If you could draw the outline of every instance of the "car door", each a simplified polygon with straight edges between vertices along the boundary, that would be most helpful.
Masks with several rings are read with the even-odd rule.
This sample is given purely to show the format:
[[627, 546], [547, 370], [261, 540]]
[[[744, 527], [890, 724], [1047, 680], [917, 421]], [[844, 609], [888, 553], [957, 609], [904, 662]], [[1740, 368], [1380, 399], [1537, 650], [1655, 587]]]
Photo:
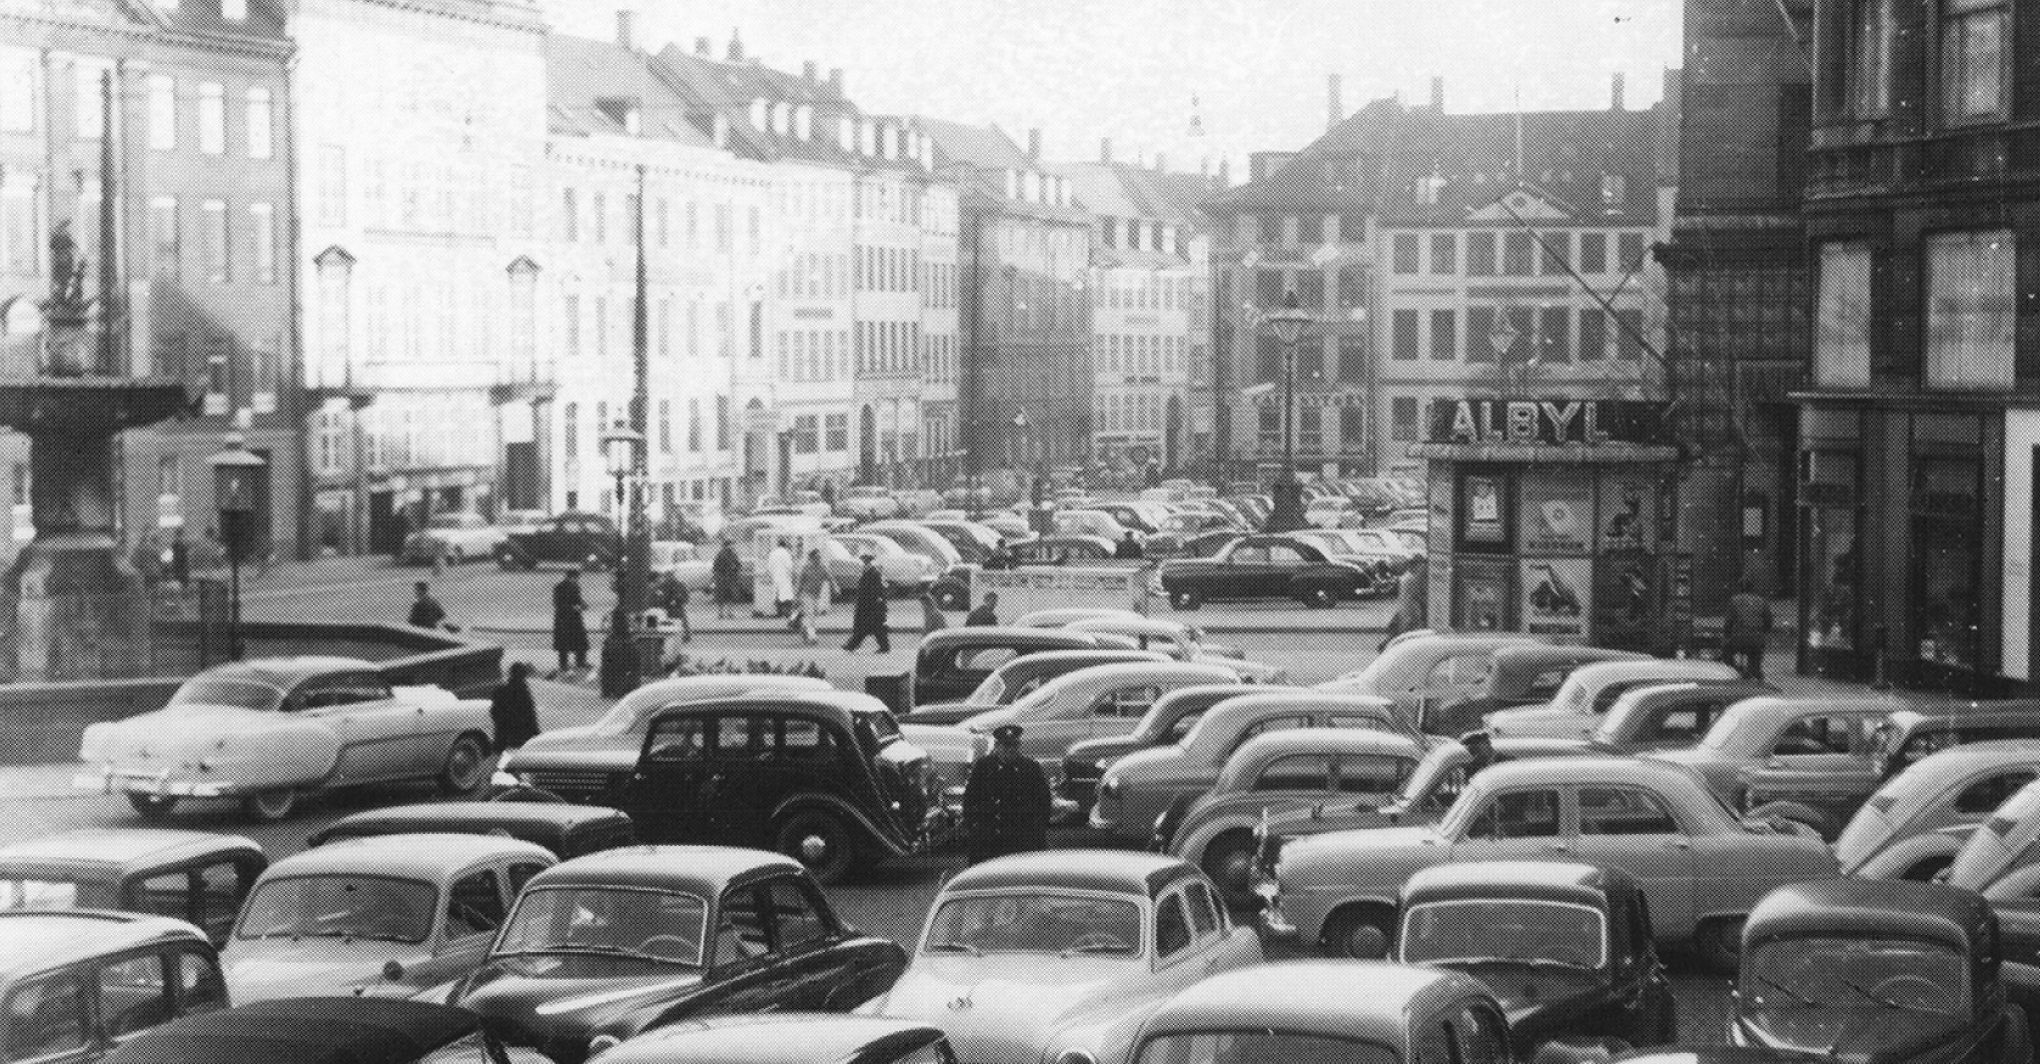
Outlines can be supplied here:
[[1094, 701], [1085, 724], [1088, 737], [1115, 737], [1129, 734], [1163, 693], [1163, 687], [1155, 683], [1133, 683], [1102, 692]]
[[1294, 580], [1315, 562], [1294, 544], [1272, 543], [1268, 547], [1268, 568], [1262, 579], [1263, 595], [1270, 598], [1282, 597], [1290, 594]]
[[1218, 567], [1220, 581], [1217, 594], [1206, 596], [1211, 598], [1247, 599], [1279, 597], [1283, 592], [1269, 592], [1270, 554], [1268, 546], [1263, 542], [1248, 542], [1240, 544], [1228, 555], [1224, 564]]
[[727, 889], [716, 904], [716, 924], [710, 959], [709, 986], [703, 1011], [718, 1014], [746, 1014], [786, 1008], [786, 973], [772, 939], [770, 915], [771, 899], [757, 884], [745, 884]]
[[768, 980], [780, 986], [776, 1009], [788, 1011], [846, 1011], [877, 993], [856, 996], [867, 983], [852, 951], [838, 948], [843, 939], [811, 885], [792, 875], [776, 877], [761, 884], [759, 896], [768, 906], [771, 940], [776, 946], [778, 973]]
[[340, 743], [333, 778], [336, 783], [352, 785], [392, 779], [407, 773], [411, 756], [404, 747], [411, 722], [400, 717], [389, 703], [364, 704], [367, 694], [351, 673], [335, 673], [304, 679], [284, 702], [285, 711], [295, 711], [305, 719], [318, 721], [331, 730]]
[[463, 976], [480, 966], [507, 911], [507, 893], [499, 869], [491, 864], [466, 869], [453, 879], [446, 892], [445, 903], [439, 918], [438, 945], [431, 960], [404, 975], [406, 984], [422, 988], [434, 986]]
[[684, 843], [709, 841], [711, 828], [707, 813], [710, 770], [709, 747], [715, 719], [707, 714], [666, 712], [654, 717], [622, 803], [636, 827], [639, 838], [646, 843]]
[[1178, 883], [1156, 897], [1154, 912], [1154, 967], [1158, 990], [1171, 994], [1194, 983], [1206, 976], [1205, 956], [1197, 947], [1198, 941], [1182, 885]]
[[1562, 789], [1555, 786], [1528, 786], [1489, 793], [1465, 824], [1463, 837], [1452, 840], [1451, 860], [1456, 862], [1513, 859], [1535, 860], [1568, 857], [1570, 848], [1562, 820]]
[[1668, 937], [1679, 937], [1680, 929], [1692, 928], [1695, 916], [1694, 853], [1692, 838], [1661, 796], [1646, 788], [1631, 786], [1581, 785], [1570, 789], [1575, 801], [1577, 831], [1571, 842], [1573, 855], [1580, 861], [1625, 869], [1634, 876]]
[[774, 788], [784, 784], [786, 772], [766, 756], [773, 740], [774, 718], [760, 713], [736, 711], [718, 714], [709, 749], [708, 773], [703, 789], [704, 809], [708, 822], [708, 841], [726, 845], [760, 845], [767, 837], [767, 823], [776, 800]]
[[1851, 771], [1864, 771], [1868, 765], [1873, 742], [1872, 732], [1877, 719], [1854, 713], [1830, 711], [1815, 711], [1800, 715], [1786, 724], [1772, 744], [1768, 754], [1775, 767], [1812, 776], [1829, 775], [1836, 777]]

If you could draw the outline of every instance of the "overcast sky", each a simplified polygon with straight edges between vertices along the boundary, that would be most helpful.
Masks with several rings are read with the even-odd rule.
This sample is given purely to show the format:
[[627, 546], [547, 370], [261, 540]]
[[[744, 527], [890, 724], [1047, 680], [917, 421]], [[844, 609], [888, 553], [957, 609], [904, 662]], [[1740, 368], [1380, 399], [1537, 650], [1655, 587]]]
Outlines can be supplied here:
[[[618, 6], [638, 10], [641, 42], [652, 48], [708, 35], [719, 58], [735, 28], [750, 54], [779, 69], [799, 72], [803, 59], [844, 69], [847, 92], [860, 107], [880, 113], [919, 113], [972, 123], [997, 123], [1024, 145], [1026, 129], [1039, 127], [1048, 157], [1066, 162], [1096, 159], [1100, 138], [1111, 137], [1118, 160], [1166, 154], [1171, 169], [1195, 170], [1202, 157], [1231, 157], [1237, 182], [1248, 151], [1297, 149], [1325, 130], [1328, 74], [1341, 74], [1345, 112], [1398, 91], [1409, 102], [1425, 101], [1433, 75], [1444, 77], [1447, 111], [1477, 112], [1606, 107], [1612, 73], [1625, 73], [1629, 107], [1644, 107], [1661, 97], [1662, 70], [1680, 65], [1679, 0], [541, 0], [557, 30], [584, 36], [612, 37]], [[1190, 135], [1192, 113], [1201, 117], [1204, 136]]]

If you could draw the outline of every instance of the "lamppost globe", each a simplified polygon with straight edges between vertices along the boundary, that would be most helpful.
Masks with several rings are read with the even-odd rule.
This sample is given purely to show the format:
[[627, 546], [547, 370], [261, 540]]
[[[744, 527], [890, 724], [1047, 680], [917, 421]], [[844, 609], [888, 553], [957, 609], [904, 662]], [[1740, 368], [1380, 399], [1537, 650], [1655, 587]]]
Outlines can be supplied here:
[[221, 541], [226, 551], [229, 568], [229, 591], [227, 644], [229, 657], [237, 661], [242, 657], [240, 567], [248, 555], [254, 530], [255, 501], [253, 495], [253, 478], [268, 464], [265, 458], [247, 449], [243, 435], [235, 431], [225, 438], [226, 449], [211, 456], [207, 461], [215, 473], [215, 494]]
[[638, 451], [645, 441], [643, 435], [631, 429], [627, 422], [618, 421], [601, 439], [606, 466], [611, 476], [620, 480], [636, 470]]

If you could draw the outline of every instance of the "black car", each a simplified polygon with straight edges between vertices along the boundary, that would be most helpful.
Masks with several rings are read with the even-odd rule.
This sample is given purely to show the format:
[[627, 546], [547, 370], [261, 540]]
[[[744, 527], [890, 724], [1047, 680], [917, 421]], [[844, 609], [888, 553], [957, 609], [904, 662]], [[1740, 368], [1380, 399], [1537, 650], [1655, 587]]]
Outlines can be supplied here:
[[1023, 655], [1000, 666], [961, 702], [934, 702], [917, 706], [902, 718], [909, 724], [956, 724], [986, 711], [1010, 704], [1060, 675], [1090, 666], [1127, 662], [1169, 660], [1158, 652], [1100, 645], [1095, 649], [1043, 650]]
[[886, 857], [921, 852], [941, 842], [954, 825], [927, 753], [903, 740], [893, 716], [878, 699], [860, 693], [833, 691], [764, 691], [682, 704], [659, 710], [651, 719], [637, 764], [620, 802], [646, 843], [706, 843], [771, 849], [801, 862], [823, 882], [833, 883]]
[[1592, 1043], [1614, 1048], [1660, 1045], [1676, 1038], [1675, 1003], [1656, 950], [1645, 897], [1633, 876], [1619, 869], [1561, 861], [1492, 861], [1439, 865], [1414, 874], [1403, 889], [1397, 949], [1400, 962], [1458, 969], [1487, 983], [1508, 1015], [1516, 1054], [1526, 1061], [1546, 1043]]
[[1096, 649], [1101, 645], [1101, 638], [1085, 633], [1059, 629], [977, 626], [947, 628], [925, 636], [917, 650], [912, 695], [914, 702], [948, 702], [967, 698], [999, 667], [1024, 655], [1046, 651]]
[[598, 569], [613, 567], [621, 543], [619, 529], [610, 518], [599, 514], [568, 512], [545, 519], [532, 532], [512, 532], [496, 552], [496, 561], [506, 570], [533, 569], [542, 564], [572, 565]]
[[1173, 608], [1194, 611], [1206, 601], [1280, 599], [1292, 599], [1315, 608], [1328, 608], [1343, 600], [1358, 599], [1374, 592], [1376, 582], [1370, 572], [1355, 564], [1331, 560], [1315, 546], [1293, 537], [1278, 534], [1241, 537], [1209, 558], [1179, 558], [1162, 562], [1158, 576]]
[[2032, 1060], [2033, 1045], [2025, 1010], [2007, 1001], [1999, 920], [1989, 901], [1973, 892], [1941, 884], [1908, 881], [1844, 879], [1792, 884], [1773, 890], [1749, 913], [1742, 932], [1740, 974], [1729, 1035], [1735, 1045], [1814, 1052], [1864, 1064], [1972, 1064]]
[[346, 816], [307, 838], [307, 846], [315, 847], [341, 839], [424, 833], [504, 835], [547, 848], [564, 860], [632, 844], [636, 838], [631, 818], [615, 809], [562, 802], [470, 801], [464, 802], [422, 803], [367, 811]]
[[730, 1016], [674, 1024], [634, 1039], [604, 1055], [604, 1064], [695, 1064], [707, 1060], [725, 1064], [956, 1064], [956, 1057], [941, 1028], [909, 1020], [876, 1017], [774, 1012], [767, 1015]]
[[418, 1001], [361, 997], [278, 998], [228, 1009], [186, 1015], [126, 1041], [101, 1060], [101, 1064], [410, 1064], [427, 1060], [482, 1060], [476, 1016], [465, 1009]]
[[453, 1002], [479, 1014], [487, 1037], [503, 1046], [533, 1048], [564, 1064], [573, 1064], [646, 1030], [704, 1016], [772, 1011], [844, 1012], [890, 989], [906, 967], [906, 952], [892, 941], [863, 935], [843, 924], [814, 880], [798, 862], [757, 850], [691, 846], [630, 848], [567, 861], [535, 876], [525, 885], [484, 963], [453, 992]]

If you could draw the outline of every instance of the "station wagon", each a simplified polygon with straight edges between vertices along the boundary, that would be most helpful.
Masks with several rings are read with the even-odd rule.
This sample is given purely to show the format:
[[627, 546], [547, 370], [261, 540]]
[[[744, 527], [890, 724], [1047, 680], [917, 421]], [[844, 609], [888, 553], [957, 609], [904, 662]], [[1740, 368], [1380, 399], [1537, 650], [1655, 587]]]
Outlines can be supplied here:
[[98, 910], [64, 912], [0, 911], [0, 1061], [71, 1064], [98, 1060], [122, 1042], [183, 1015], [222, 1009], [230, 1003], [213, 946], [195, 926], [168, 917]]
[[162, 829], [86, 829], [49, 835], [0, 848], [0, 909], [48, 909], [99, 908], [151, 913], [184, 920], [204, 930], [216, 945], [226, 940], [241, 904], [269, 862], [260, 846], [247, 838], [203, 832]]

